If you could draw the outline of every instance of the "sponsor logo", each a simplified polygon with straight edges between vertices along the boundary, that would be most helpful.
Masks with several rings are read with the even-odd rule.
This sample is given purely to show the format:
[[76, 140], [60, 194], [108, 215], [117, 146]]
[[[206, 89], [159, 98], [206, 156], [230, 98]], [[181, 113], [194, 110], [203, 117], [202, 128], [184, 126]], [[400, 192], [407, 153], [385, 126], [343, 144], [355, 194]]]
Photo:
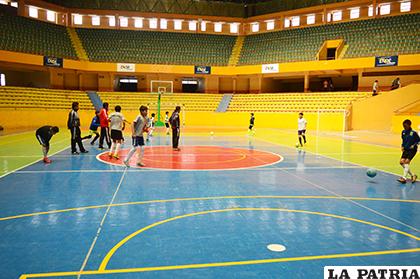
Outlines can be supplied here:
[[398, 56], [379, 56], [375, 57], [375, 67], [380, 67], [393, 66], [397, 66], [398, 64]]
[[44, 66], [55, 67], [63, 67], [63, 58], [52, 57], [44, 56]]
[[136, 66], [135, 68], [135, 64], [118, 63], [117, 66], [117, 72], [135, 72]]
[[420, 279], [419, 275], [420, 273], [420, 266], [325, 266], [324, 269], [324, 279]]
[[209, 66], [195, 66], [195, 74], [211, 74], [211, 67]]
[[279, 71], [279, 64], [263, 64], [262, 67], [262, 73], [278, 73]]

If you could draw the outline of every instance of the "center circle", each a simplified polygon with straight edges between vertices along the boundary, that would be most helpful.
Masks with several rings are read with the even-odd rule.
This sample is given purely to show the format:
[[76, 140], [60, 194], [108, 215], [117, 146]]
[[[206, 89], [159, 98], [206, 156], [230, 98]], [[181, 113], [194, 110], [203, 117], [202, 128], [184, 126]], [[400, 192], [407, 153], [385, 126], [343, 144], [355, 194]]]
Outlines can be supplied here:
[[[143, 161], [146, 169], [175, 170], [228, 170], [252, 168], [271, 165], [282, 161], [283, 157], [277, 154], [265, 151], [241, 148], [233, 148], [217, 146], [183, 146], [181, 151], [175, 151], [169, 146], [145, 146]], [[122, 149], [119, 153], [120, 159], [110, 158], [107, 152], [100, 153], [96, 158], [103, 163], [120, 166], [124, 166], [123, 161], [126, 157], [130, 149]], [[129, 163], [132, 168], [141, 168], [136, 165], [138, 155], [134, 154]]]

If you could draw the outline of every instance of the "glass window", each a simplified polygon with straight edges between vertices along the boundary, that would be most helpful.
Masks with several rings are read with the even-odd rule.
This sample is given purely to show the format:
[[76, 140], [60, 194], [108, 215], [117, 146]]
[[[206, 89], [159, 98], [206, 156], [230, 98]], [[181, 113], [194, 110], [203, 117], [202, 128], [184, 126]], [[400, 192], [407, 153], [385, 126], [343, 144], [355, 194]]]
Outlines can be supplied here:
[[275, 21], [273, 20], [268, 20], [270, 21], [266, 21], [266, 30], [273, 30], [275, 27]]
[[167, 29], [167, 20], [162, 18], [161, 20], [160, 18], [160, 29], [165, 29], [163, 30]]
[[350, 18], [352, 19], [356, 19], [360, 17], [360, 8], [353, 8], [351, 9], [350, 10]]
[[284, 27], [286, 28], [290, 27], [290, 19], [286, 18], [284, 22]]
[[307, 23], [308, 25], [315, 24], [315, 18], [316, 20], [315, 15], [316, 14], [310, 14], [312, 15], [307, 15]]
[[369, 6], [368, 11], [368, 16], [371, 17], [373, 16], [374, 10], [373, 6]]
[[18, 2], [11, 2], [10, 5], [16, 8], [18, 8]]
[[73, 14], [73, 16], [74, 24], [79, 25], [81, 25], [83, 22], [83, 16], [79, 14]]
[[407, 12], [411, 11], [411, 1], [406, 1], [408, 2], [401, 2], [400, 5], [400, 12]]
[[96, 15], [93, 15], [92, 18], [92, 25], [95, 26], [99, 26], [100, 24], [100, 17]]
[[342, 19], [342, 11], [335, 11], [333, 12], [332, 13], [332, 20], [335, 21], [341, 21]]
[[196, 31], [197, 29], [197, 22], [195, 21], [189, 21], [189, 30], [192, 31]]
[[120, 25], [122, 27], [128, 27], [128, 18], [126, 17], [119, 17]]
[[29, 7], [29, 16], [34, 18], [38, 18], [38, 9], [35, 7]]
[[0, 74], [0, 86], [6, 86], [6, 83], [5, 74]]
[[156, 18], [153, 18], [149, 19], [149, 28], [152, 29], [157, 29], [158, 25], [157, 27], [158, 23], [158, 19]]
[[233, 33], [238, 33], [239, 29], [239, 23], [230, 23], [230, 32]]
[[183, 20], [181, 20], [175, 19], [174, 22], [174, 29], [177, 30], [182, 30], [182, 24]]
[[214, 31], [217, 32], [222, 32], [222, 23], [218, 22], [215, 22], [214, 25]]
[[259, 30], [259, 23], [252, 23], [251, 26], [251, 31], [254, 32], [258, 32]]
[[134, 24], [135, 28], [143, 28], [143, 18], [135, 18], [134, 20]]
[[202, 25], [200, 27], [201, 31], [206, 31], [206, 21], [202, 21], [200, 25]]
[[390, 14], [391, 10], [391, 6], [388, 2], [387, 4], [381, 4], [379, 7], [379, 11], [380, 15], [385, 15]]
[[56, 13], [53, 11], [48, 10], [46, 11], [47, 19], [48, 21], [55, 22], [56, 20]]
[[300, 17], [298, 16], [294, 16], [296, 17], [292, 17], [291, 20], [291, 25], [294, 26], [299, 26], [300, 24]]

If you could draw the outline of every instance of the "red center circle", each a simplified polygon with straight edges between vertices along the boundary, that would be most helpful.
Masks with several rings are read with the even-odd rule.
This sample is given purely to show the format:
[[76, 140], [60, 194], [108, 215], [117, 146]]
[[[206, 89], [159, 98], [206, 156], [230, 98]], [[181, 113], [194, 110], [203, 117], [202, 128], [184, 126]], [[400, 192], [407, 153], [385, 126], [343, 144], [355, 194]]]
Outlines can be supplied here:
[[[146, 168], [168, 170], [227, 170], [251, 168], [271, 165], [282, 161], [283, 157], [277, 154], [265, 151], [251, 149], [222, 147], [218, 146], [183, 146], [181, 151], [175, 151], [169, 146], [146, 146], [144, 152], [143, 162]], [[119, 159], [111, 158], [108, 156], [108, 152], [104, 152], [96, 156], [98, 160], [105, 163], [115, 165], [124, 166], [123, 161], [127, 155], [130, 149], [122, 149], [119, 153]], [[137, 154], [134, 154], [129, 162], [130, 167], [139, 168], [136, 164], [137, 160]]]

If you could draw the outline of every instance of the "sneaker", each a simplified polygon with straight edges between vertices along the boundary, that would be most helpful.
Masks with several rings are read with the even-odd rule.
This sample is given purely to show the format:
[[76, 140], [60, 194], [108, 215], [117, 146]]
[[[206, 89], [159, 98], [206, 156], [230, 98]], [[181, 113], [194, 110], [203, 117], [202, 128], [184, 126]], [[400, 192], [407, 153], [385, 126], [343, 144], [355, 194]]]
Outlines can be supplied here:
[[44, 163], [46, 164], [50, 164], [52, 162], [49, 158], [45, 157], [43, 160]]
[[108, 155], [109, 159], [112, 159], [113, 156], [110, 152]]
[[411, 176], [411, 182], [414, 183], [416, 182], [418, 177], [416, 176], [418, 175], [414, 174]]
[[114, 158], [118, 160], [119, 158], [118, 154], [114, 154], [116, 155], [113, 155], [113, 159]]
[[126, 167], [130, 167], [130, 166], [128, 161], [124, 160], [123, 162]]
[[82, 151], [80, 152], [82, 153], [88, 153], [90, 151], [84, 150]]
[[92, 145], [94, 145], [94, 143], [92, 142], [89, 143]]
[[99, 150], [104, 150], [104, 147], [100, 147], [102, 146], [98, 147]]
[[401, 183], [401, 184], [405, 184], [406, 183], [406, 179], [402, 177], [400, 177], [397, 181]]
[[137, 166], [142, 167], [146, 167], [144, 166], [146, 165], [141, 162], [140, 162], [136, 164]]
[[79, 155], [80, 153], [76, 151], [72, 151], [71, 154], [74, 155]]
[[173, 148], [173, 151], [181, 151], [181, 149], [179, 148]]

